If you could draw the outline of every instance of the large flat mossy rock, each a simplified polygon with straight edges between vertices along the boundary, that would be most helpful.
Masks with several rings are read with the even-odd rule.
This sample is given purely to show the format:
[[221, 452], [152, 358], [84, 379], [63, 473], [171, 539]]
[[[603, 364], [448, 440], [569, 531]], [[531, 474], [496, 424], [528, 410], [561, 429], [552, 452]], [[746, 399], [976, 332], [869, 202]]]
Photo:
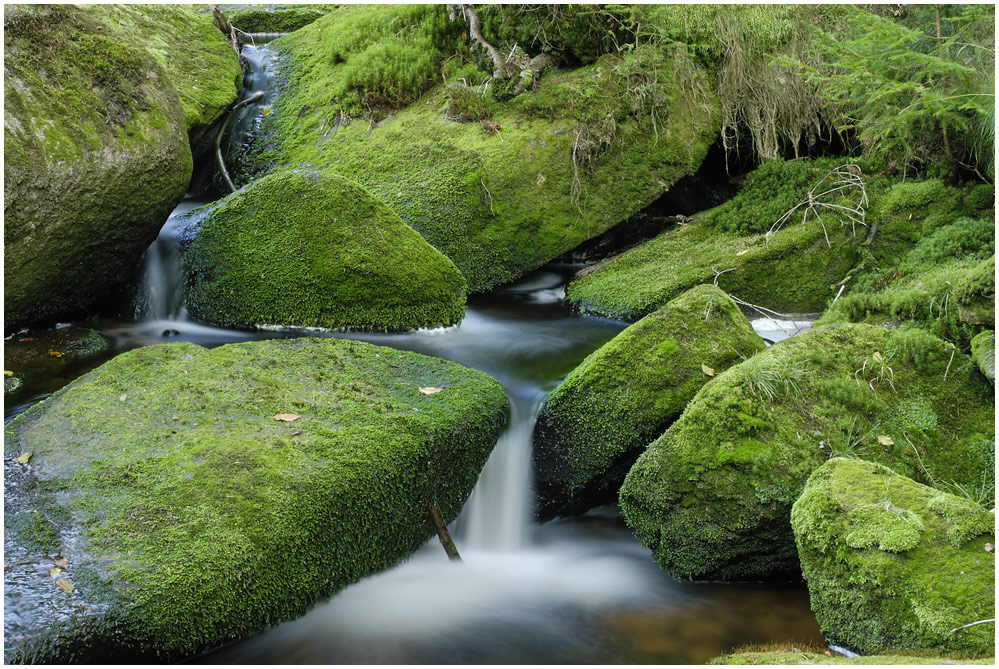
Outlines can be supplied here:
[[315, 21], [325, 15], [328, 11], [328, 7], [323, 5], [307, 6], [278, 5], [270, 7], [233, 9], [225, 11], [226, 16], [237, 29], [249, 33], [285, 33], [297, 30]]
[[538, 514], [545, 519], [565, 513], [579, 513], [599, 504], [615, 501], [622, 480], [641, 452], [681, 414], [687, 403], [711, 377], [766, 347], [732, 300], [716, 286], [704, 285], [694, 288], [629, 327], [584, 360], [544, 401], [534, 433], [534, 458], [538, 499]]
[[[434, 533], [427, 502], [435, 499], [447, 520], [454, 519], [468, 495], [508, 416], [506, 397], [499, 383], [480, 372], [432, 357], [337, 339], [286, 339], [227, 345], [209, 350], [185, 343], [146, 347], [120, 355], [14, 419], [6, 427], [5, 535], [8, 564], [18, 564], [6, 573], [6, 661], [11, 662], [86, 662], [175, 660], [303, 613], [311, 605], [364, 575], [390, 567], [422, 545]], [[62, 556], [61, 584], [47, 573]], [[31, 452], [27, 465], [14, 460]]]
[[963, 625], [995, 617], [995, 514], [968, 500], [941, 492], [900, 475], [885, 466], [850, 458], [833, 458], [815, 471], [810, 477], [790, 516], [814, 612], [824, 635], [834, 643], [868, 654], [894, 649], [932, 649], [989, 656], [995, 655], [995, 622], [956, 630]]
[[[680, 178], [696, 170], [716, 136], [719, 105], [703, 68], [691, 62], [679, 64], [659, 50], [642, 49], [645, 66], [662, 71], [687, 68], [700, 97], [669, 77], [644, 77], [635, 54], [607, 55], [587, 66], [543, 74], [532, 89], [503, 103], [476, 101], [488, 107], [488, 124], [460, 121], [444, 85], [431, 86], [418, 100], [375, 121], [351, 120], [331, 92], [344, 88], [345, 78], [365, 76], [344, 60], [358, 47], [373, 66], [392, 71], [371, 88], [383, 98], [395, 99], [392, 82], [410, 70], [419, 71], [425, 56], [411, 46], [399, 46], [398, 61], [378, 62], [379, 45], [368, 46], [352, 33], [421, 21], [432, 22], [441, 32], [461, 30], [442, 6], [428, 8], [416, 18], [414, 8], [390, 10], [346, 6], [271, 44], [281, 55], [281, 93], [262, 125], [265, 149], [257, 160], [282, 166], [330, 169], [364, 185], [456, 264], [474, 293], [514, 280], [601, 233], [648, 205]], [[654, 115], [640, 107], [653, 97], [660, 102]]]
[[460, 321], [464, 313], [466, 283], [454, 264], [399, 219], [391, 210], [362, 187], [334, 174], [288, 171], [271, 174], [230, 195], [207, 211], [196, 215], [202, 219], [195, 238], [182, 254], [187, 285], [186, 304], [194, 318], [225, 326], [250, 327], [262, 324], [392, 331], [452, 325]]
[[790, 509], [811, 472], [832, 455], [858, 455], [883, 463], [912, 478], [988, 491], [994, 483], [994, 400], [992, 387], [978, 373], [970, 359], [946, 343], [919, 329], [891, 331], [860, 324], [816, 327], [781, 342], [718, 375], [698, 392], [681, 417], [638, 459], [621, 488], [620, 502], [627, 522], [665, 570], [679, 578], [752, 579], [798, 572], [798, 559], [789, 522]]
[[[115, 303], [132, 284], [142, 254], [184, 192], [193, 173], [188, 131], [207, 125], [238, 92], [239, 63], [220, 32], [204, 29], [211, 17], [198, 17], [192, 8], [47, 5], [4, 7], [4, 153], [4, 323], [7, 331], [82, 317]], [[229, 53], [215, 63], [220, 43]], [[170, 54], [153, 47], [170, 44]]]

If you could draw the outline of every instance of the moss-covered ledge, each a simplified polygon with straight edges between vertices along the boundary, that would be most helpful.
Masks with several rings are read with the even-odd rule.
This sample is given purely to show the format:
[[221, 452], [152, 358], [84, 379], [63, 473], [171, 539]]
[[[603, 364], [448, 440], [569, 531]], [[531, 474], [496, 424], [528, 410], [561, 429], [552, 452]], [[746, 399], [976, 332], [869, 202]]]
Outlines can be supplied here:
[[21, 616], [6, 645], [8, 662], [172, 661], [303, 613], [309, 606], [364, 575], [390, 567], [423, 544], [434, 532], [426, 504], [435, 498], [448, 521], [456, 517], [505, 423], [508, 403], [501, 385], [486, 375], [443, 360], [354, 341], [331, 339], [285, 339], [226, 345], [209, 351], [187, 343], [146, 347], [120, 355], [14, 419], [6, 428], [5, 464], [8, 477], [17, 479], [16, 493], [6, 498], [5, 533], [15, 550], [7, 560], [53, 568], [57, 556], [68, 558], [58, 577], [73, 585], [71, 594], [60, 591], [56, 578], [32, 579], [7, 588], [7, 614]]

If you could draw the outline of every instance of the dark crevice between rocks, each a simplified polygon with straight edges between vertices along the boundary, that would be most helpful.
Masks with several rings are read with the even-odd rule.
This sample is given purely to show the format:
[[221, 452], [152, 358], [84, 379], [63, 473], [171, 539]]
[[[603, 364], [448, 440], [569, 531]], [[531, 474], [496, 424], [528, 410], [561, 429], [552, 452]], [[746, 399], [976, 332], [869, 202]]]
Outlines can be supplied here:
[[616, 256], [672, 228], [693, 214], [718, 206], [735, 196], [744, 181], [744, 173], [753, 167], [747, 163], [730, 158], [727, 167], [724, 147], [718, 142], [711, 148], [697, 172], [679, 180], [654, 202], [604, 233], [585, 242], [574, 249], [553, 260], [549, 265], [564, 271], [577, 271], [587, 265]]

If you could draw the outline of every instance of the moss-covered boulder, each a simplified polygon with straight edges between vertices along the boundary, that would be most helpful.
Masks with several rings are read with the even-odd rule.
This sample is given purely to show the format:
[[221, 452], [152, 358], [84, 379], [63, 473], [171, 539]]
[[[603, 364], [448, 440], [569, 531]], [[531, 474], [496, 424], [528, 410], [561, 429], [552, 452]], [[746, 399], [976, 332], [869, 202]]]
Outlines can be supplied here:
[[719, 288], [704, 284], [689, 291], [629, 327], [584, 360], [544, 401], [534, 433], [534, 452], [539, 516], [546, 518], [565, 513], [578, 513], [594, 506], [615, 500], [623, 478], [645, 447], [665, 430], [682, 412], [687, 403], [712, 376], [766, 348], [733, 301]]
[[824, 635], [832, 642], [865, 653], [880, 653], [890, 649], [935, 649], [995, 656], [995, 622], [958, 630], [962, 625], [995, 617], [995, 515], [973, 502], [924, 486], [881, 465], [850, 458], [832, 458], [812, 474], [792, 511], [791, 520], [814, 611]]
[[789, 522], [790, 509], [811, 472], [832, 455], [858, 455], [890, 466], [902, 474], [942, 486], [953, 484], [989, 492], [994, 481], [994, 400], [992, 387], [977, 372], [972, 361], [945, 342], [918, 329], [891, 331], [867, 325], [833, 325], [811, 329], [781, 342], [718, 375], [698, 392], [681, 417], [638, 459], [621, 488], [620, 501], [627, 522], [663, 568], [676, 577], [742, 579], [797, 572], [798, 560]]
[[457, 516], [505, 422], [508, 402], [500, 384], [482, 373], [439, 359], [352, 341], [329, 339], [283, 339], [228, 345], [209, 350], [185, 343], [145, 347], [118, 356], [9, 422], [5, 432], [7, 561], [18, 566], [6, 573], [7, 662], [88, 662], [174, 660], [303, 613], [311, 605], [366, 574], [393, 566], [434, 535], [427, 502], [435, 499], [447, 520]]
[[[461, 44], [462, 22], [450, 22], [445, 5], [379, 7], [347, 5], [271, 44], [282, 57], [283, 90], [262, 124], [259, 161], [279, 166], [327, 168], [361, 183], [455, 263], [468, 280], [470, 292], [480, 292], [513, 280], [604, 231], [652, 202], [678, 179], [696, 170], [715, 138], [719, 106], [703, 66], [643, 45], [638, 53], [609, 54], [584, 67], [541, 73], [531, 89], [502, 104], [497, 101], [499, 81], [484, 99], [480, 89], [457, 88], [460, 78], [478, 85], [489, 77], [485, 72], [454, 58], [447, 68], [433, 62], [438, 43]], [[362, 114], [357, 108], [370, 111], [373, 119], [362, 123], [350, 118]], [[654, 72], [676, 71], [683, 76], [653, 76]], [[453, 87], [442, 85], [442, 71]]]
[[971, 351], [972, 357], [985, 377], [994, 384], [995, 380], [995, 332], [992, 330], [987, 330], [980, 333], [973, 338], [971, 342]]
[[194, 318], [226, 326], [250, 327], [263, 324], [392, 331], [450, 325], [459, 322], [464, 314], [465, 280], [455, 266], [363, 187], [333, 174], [287, 171], [268, 175], [222, 200], [209, 211], [196, 214], [202, 219], [196, 237], [182, 255], [187, 285], [186, 304]]
[[191, 7], [26, 5], [4, 8], [4, 152], [4, 260], [5, 329], [9, 331], [28, 325], [43, 325], [84, 316], [114, 303], [119, 293], [130, 286], [141, 255], [186, 189], [193, 169], [188, 131], [208, 124], [238, 92], [239, 72], [236, 56], [207, 16], [199, 16]]
[[325, 15], [328, 11], [325, 5], [304, 6], [278, 5], [270, 7], [236, 9], [225, 12], [226, 16], [237, 29], [247, 33], [285, 33], [297, 30], [315, 21]]
[[41, 381], [61, 376], [66, 372], [74, 369], [85, 363], [108, 353], [110, 344], [97, 330], [74, 326], [50, 331], [23, 333], [4, 343], [3, 354], [5, 381], [5, 394], [15, 394], [29, 387], [32, 381]]

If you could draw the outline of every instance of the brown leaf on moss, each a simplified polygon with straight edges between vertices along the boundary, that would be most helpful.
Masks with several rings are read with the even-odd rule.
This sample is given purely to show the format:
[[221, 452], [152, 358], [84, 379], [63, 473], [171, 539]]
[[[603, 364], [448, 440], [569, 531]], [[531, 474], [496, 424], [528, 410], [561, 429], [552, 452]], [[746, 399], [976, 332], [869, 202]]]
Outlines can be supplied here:
[[297, 420], [301, 417], [298, 415], [287, 413], [280, 414], [276, 414], [273, 418], [277, 421], [286, 422], [292, 422]]
[[715, 370], [709, 367], [703, 363], [701, 363], [701, 368], [703, 373], [712, 378], [715, 374]]
[[424, 394], [428, 395], [435, 394], [442, 392], [443, 387], [419, 387], [419, 391]]

